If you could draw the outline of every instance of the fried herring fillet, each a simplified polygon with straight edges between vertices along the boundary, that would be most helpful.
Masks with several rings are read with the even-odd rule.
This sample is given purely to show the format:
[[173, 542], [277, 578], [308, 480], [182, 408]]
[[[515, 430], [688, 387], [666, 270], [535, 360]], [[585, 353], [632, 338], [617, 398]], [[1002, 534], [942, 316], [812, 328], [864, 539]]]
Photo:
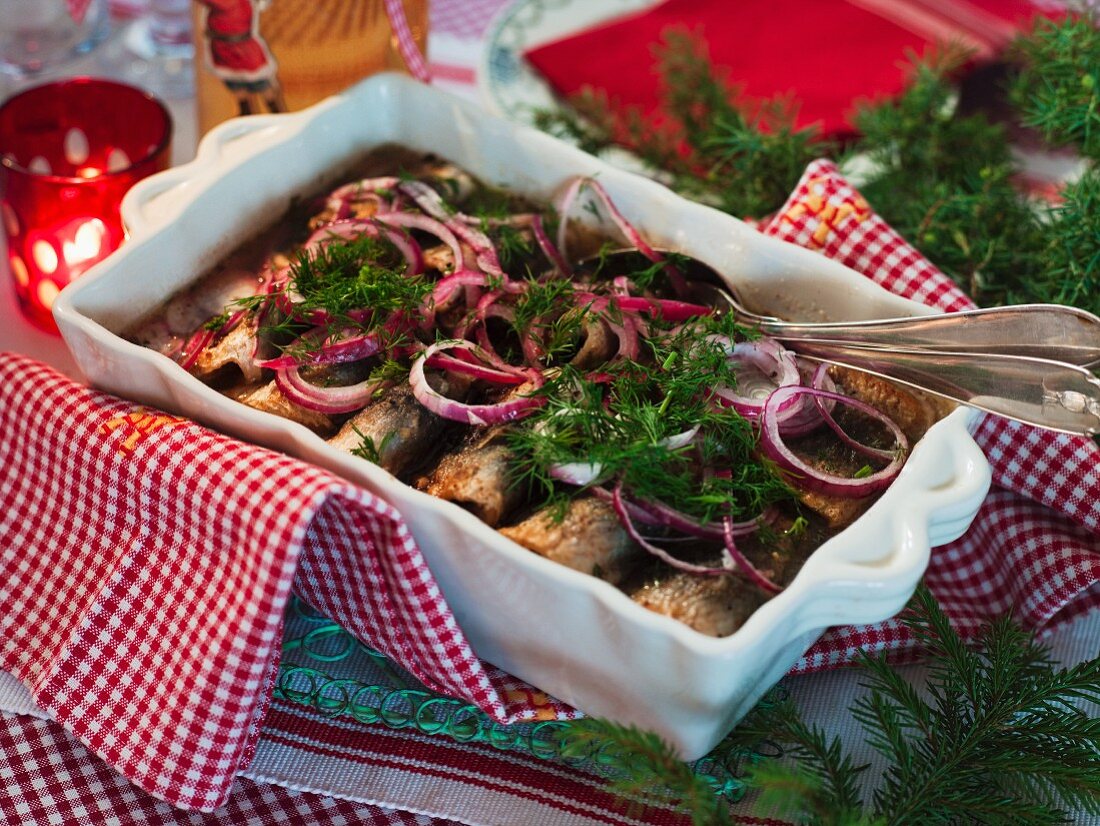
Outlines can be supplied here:
[[634, 601], [647, 609], [679, 621], [699, 632], [710, 636], [721, 637], [734, 633], [767, 598], [760, 590], [737, 575], [701, 576], [682, 571], [675, 571], [659, 582], [648, 582], [629, 594]]
[[573, 569], [599, 577], [612, 584], [619, 584], [637, 557], [639, 549], [622, 526], [611, 505], [593, 496], [571, 499], [563, 515], [552, 505], [543, 508], [517, 525], [500, 528], [501, 533], [538, 554]]

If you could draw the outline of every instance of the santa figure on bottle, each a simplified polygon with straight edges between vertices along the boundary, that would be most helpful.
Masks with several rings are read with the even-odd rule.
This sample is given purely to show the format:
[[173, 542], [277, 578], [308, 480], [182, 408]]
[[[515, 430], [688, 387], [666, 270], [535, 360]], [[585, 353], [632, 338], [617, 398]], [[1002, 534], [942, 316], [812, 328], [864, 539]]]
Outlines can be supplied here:
[[239, 114], [246, 115], [261, 111], [282, 112], [287, 110], [277, 75], [277, 63], [259, 31], [259, 14], [270, 5], [271, 0], [196, 0], [203, 8], [200, 24], [205, 44], [208, 64], [237, 100]]

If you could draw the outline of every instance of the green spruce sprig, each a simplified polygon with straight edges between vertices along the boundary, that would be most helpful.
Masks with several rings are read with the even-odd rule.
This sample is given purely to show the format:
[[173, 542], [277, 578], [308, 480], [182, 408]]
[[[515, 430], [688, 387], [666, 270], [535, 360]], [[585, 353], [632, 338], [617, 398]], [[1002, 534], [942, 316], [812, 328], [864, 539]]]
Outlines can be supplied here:
[[1039, 20], [1030, 35], [1016, 40], [1013, 51], [1022, 66], [1011, 88], [1011, 100], [1022, 115], [1024, 124], [1040, 129], [1047, 140], [1057, 145], [1073, 144], [1087, 157], [1100, 161], [1100, 30], [1097, 26], [1096, 12], [1085, 8], [1059, 21]]
[[797, 129], [794, 125], [796, 107], [790, 99], [780, 97], [765, 101], [750, 101], [711, 63], [704, 40], [685, 29], [671, 28], [653, 50], [661, 80], [661, 103], [673, 122], [666, 123], [647, 117], [636, 109], [619, 107], [599, 90], [586, 90], [571, 101], [574, 112], [537, 112], [536, 121], [540, 128], [573, 140], [588, 151], [599, 152], [615, 142], [628, 147], [652, 167], [667, 173], [674, 188], [686, 195], [711, 204], [740, 217], [760, 217], [780, 207], [808, 163], [827, 149], [814, 128]]
[[[869, 800], [860, 799], [859, 783], [868, 766], [856, 764], [837, 740], [804, 722], [789, 698], [760, 706], [715, 751], [744, 750], [765, 739], [779, 744], [785, 752], [784, 760], [750, 761], [747, 778], [760, 810], [817, 826], [913, 826], [962, 823], [1069, 823], [1070, 812], [1100, 813], [1100, 722], [1077, 707], [1079, 701], [1100, 702], [1100, 658], [1064, 669], [1052, 663], [1046, 650], [1006, 616], [984, 626], [974, 644], [963, 642], [929, 591], [922, 585], [901, 619], [929, 653], [929, 681], [923, 688], [911, 684], [881, 656], [861, 656], [868, 693], [851, 710], [871, 746], [885, 757], [887, 766]], [[641, 756], [619, 762], [626, 769], [613, 788], [632, 799], [652, 799], [655, 793], [699, 807], [694, 823], [728, 823], [726, 805], [702, 798], [703, 787], [668, 758], [672, 751], [648, 734], [602, 721], [586, 721], [581, 728], [586, 747], [593, 750], [602, 741], [613, 743], [617, 754]]]
[[693, 826], [724, 826], [732, 823], [729, 807], [705, 778], [692, 771], [690, 765], [679, 759], [673, 749], [656, 735], [632, 726], [623, 726], [596, 718], [586, 718], [570, 726], [560, 754], [567, 759], [587, 759], [598, 752], [603, 762], [616, 766], [619, 772], [609, 780], [608, 790], [624, 798], [628, 810], [634, 810], [648, 803], [673, 803], [678, 809], [691, 817]]

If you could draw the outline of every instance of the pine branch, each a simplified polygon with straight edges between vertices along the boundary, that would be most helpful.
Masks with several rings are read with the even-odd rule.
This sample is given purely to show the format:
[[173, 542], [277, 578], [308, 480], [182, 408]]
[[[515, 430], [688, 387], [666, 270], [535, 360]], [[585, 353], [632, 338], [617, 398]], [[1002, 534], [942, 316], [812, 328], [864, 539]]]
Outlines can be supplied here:
[[[874, 795], [875, 811], [893, 824], [949, 822], [968, 818], [983, 821], [1029, 813], [1029, 822], [1061, 822], [1065, 805], [1094, 810], [1100, 797], [1100, 726], [1069, 704], [1074, 700], [1096, 698], [1100, 685], [1100, 659], [1067, 670], [1053, 667], [1042, 647], [1005, 617], [991, 624], [980, 637], [979, 652], [968, 650], [925, 588], [919, 590], [904, 622], [933, 653], [931, 696], [936, 702], [923, 711], [913, 711], [914, 695], [883, 676], [884, 663], [865, 656], [864, 661], [879, 678], [871, 681], [872, 694], [857, 706], [856, 714], [872, 743], [892, 760], [881, 787]], [[938, 736], [914, 735], [914, 731], [933, 731]], [[919, 726], [905, 723], [924, 720]]]
[[678, 758], [673, 749], [656, 735], [631, 726], [623, 726], [595, 718], [586, 718], [570, 726], [561, 754], [568, 758], [584, 758], [599, 753], [602, 763], [614, 765], [619, 771], [609, 783], [609, 790], [623, 797], [629, 809], [643, 805], [647, 801], [673, 801], [678, 809], [691, 816], [693, 826], [728, 826], [731, 822], [728, 804], [718, 796], [705, 778], [694, 773], [689, 766]]
[[1100, 21], [1095, 10], [1084, 5], [1077, 13], [1060, 21], [1040, 19], [1031, 33], [1015, 41], [1013, 52], [1023, 65], [1010, 91], [1012, 102], [1023, 115], [1026, 124], [1039, 129], [1047, 140], [1055, 144], [1075, 144], [1086, 157], [1100, 161]]

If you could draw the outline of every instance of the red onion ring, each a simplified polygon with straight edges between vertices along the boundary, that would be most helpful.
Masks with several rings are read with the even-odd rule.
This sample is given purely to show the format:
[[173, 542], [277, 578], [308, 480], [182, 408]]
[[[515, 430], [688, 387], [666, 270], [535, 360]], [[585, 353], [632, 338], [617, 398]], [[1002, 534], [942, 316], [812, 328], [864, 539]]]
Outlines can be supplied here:
[[603, 321], [618, 339], [619, 347], [615, 357], [631, 360], [636, 360], [640, 350], [638, 332], [633, 320], [628, 317], [623, 317], [621, 325], [605, 317]]
[[176, 360], [182, 368], [189, 371], [196, 363], [200, 355], [212, 342], [214, 338], [214, 331], [201, 328], [190, 336], [176, 355]]
[[406, 181], [399, 184], [398, 189], [408, 195], [426, 213], [442, 223], [455, 235], [464, 241], [473, 249], [478, 266], [487, 273], [497, 275], [504, 275], [492, 243], [486, 235], [463, 220], [469, 220], [469, 216], [452, 212], [434, 189], [425, 183], [418, 181]]
[[275, 384], [287, 399], [305, 408], [321, 413], [335, 415], [357, 411], [369, 404], [377, 391], [388, 385], [385, 381], [368, 380], [352, 385], [345, 386], [323, 387], [311, 384], [300, 375], [300, 367], [278, 369], [275, 374]]
[[633, 312], [648, 313], [670, 322], [678, 322], [705, 315], [709, 315], [714, 312], [713, 308], [705, 306], [681, 301], [666, 299], [657, 299], [640, 296], [620, 296], [615, 299], [615, 303], [624, 311]]
[[[381, 350], [383, 343], [381, 337], [376, 334], [360, 334], [350, 330], [344, 330], [335, 337], [329, 336], [324, 327], [318, 327], [304, 334], [285, 348], [290, 351], [274, 358], [257, 362], [260, 367], [278, 370], [292, 368], [305, 365], [319, 365], [351, 362], [372, 356]], [[301, 356], [294, 352], [294, 347], [299, 344], [305, 345]]]
[[572, 269], [563, 256], [551, 241], [545, 230], [542, 215], [536, 214], [531, 217], [531, 226], [537, 243], [545, 256], [561, 275], [565, 277], [571, 277]]
[[573, 462], [553, 464], [549, 467], [548, 472], [551, 477], [567, 484], [578, 486], [588, 486], [599, 480], [603, 473], [603, 467], [601, 463], [595, 462]]
[[[775, 389], [765, 404], [759, 420], [761, 450], [781, 468], [800, 477], [798, 487], [827, 495], [850, 497], [863, 497], [883, 489], [896, 477], [904, 462], [904, 453], [909, 449], [908, 440], [895, 422], [877, 409], [859, 400], [836, 393], [803, 386], [786, 386]], [[862, 478], [848, 478], [822, 471], [809, 465], [790, 450], [783, 441], [779, 425], [782, 412], [791, 401], [805, 394], [835, 401], [855, 408], [886, 426], [894, 436], [899, 448], [885, 468]]]
[[635, 526], [622, 496], [622, 486], [620, 481], [611, 492], [611, 503], [621, 524], [631, 538], [646, 551], [672, 567], [691, 573], [703, 575], [718, 575], [730, 573], [735, 567], [734, 561], [728, 557], [723, 560], [723, 567], [700, 566], [676, 558], [663, 549], [651, 543], [642, 536]]
[[[812, 396], [801, 398], [801, 404], [792, 407], [790, 415], [780, 423], [780, 432], [786, 437], [800, 436], [815, 430], [824, 423], [822, 408], [831, 411], [836, 403], [831, 400], [822, 400]], [[836, 386], [827, 372], [828, 365], [824, 362], [815, 364], [796, 357], [800, 376], [804, 385], [831, 392], [836, 392]]]
[[407, 212], [389, 212], [375, 216], [375, 220], [389, 226], [419, 230], [435, 236], [449, 247], [453, 255], [455, 271], [463, 270], [464, 264], [464, 255], [460, 244], [454, 233], [439, 221], [426, 215]]
[[482, 358], [480, 348], [468, 341], [444, 340], [429, 346], [420, 357], [415, 359], [411, 368], [409, 381], [414, 395], [425, 407], [443, 418], [473, 425], [488, 425], [517, 420], [528, 414], [534, 409], [545, 404], [546, 400], [542, 397], [522, 396], [507, 401], [494, 404], [466, 404], [445, 397], [429, 386], [424, 371], [427, 360], [437, 353], [456, 348], [468, 349]]
[[[558, 249], [562, 255], [566, 257], [566, 247], [568, 215], [580, 192], [588, 186], [605, 205], [613, 221], [631, 245], [652, 262], [656, 263], [664, 261], [664, 257], [650, 246], [635, 227], [620, 212], [603, 186], [593, 178], [585, 177], [577, 177], [570, 183], [558, 200], [557, 207], [560, 222], [557, 241]], [[686, 295], [687, 286], [683, 276], [673, 264], [666, 264], [665, 269], [678, 295]]]
[[[654, 519], [654, 523], [687, 535], [718, 541], [723, 541], [725, 534], [725, 520], [703, 522], [662, 502], [638, 499], [633, 502]], [[731, 529], [735, 536], [748, 535], [758, 530], [761, 522], [769, 523], [775, 519], [776, 511], [769, 509], [756, 518], [735, 523], [731, 522]]]
[[503, 371], [477, 364], [461, 358], [443, 355], [436, 353], [428, 359], [427, 366], [468, 375], [497, 384], [518, 385], [524, 383], [527, 379], [521, 374]]
[[[724, 406], [732, 407], [749, 421], [758, 419], [765, 403], [774, 389], [799, 384], [801, 380], [793, 353], [784, 349], [775, 339], [759, 339], [754, 341], [737, 342], [729, 351], [730, 360], [755, 368], [761, 381], [749, 382], [748, 371], [738, 372], [738, 391], [724, 386], [715, 387], [712, 392]], [[789, 399], [784, 411], [791, 415], [796, 411], [792, 409], [797, 399]], [[722, 342], [721, 337], [713, 336], [712, 340]], [[743, 392], [746, 385], [750, 388], [748, 393]]]
[[723, 539], [726, 557], [725, 564], [731, 563], [754, 584], [770, 593], [778, 593], [784, 589], [770, 580], [751, 563], [737, 547], [734, 538], [731, 519], [727, 518], [722, 521], [725, 527]]

